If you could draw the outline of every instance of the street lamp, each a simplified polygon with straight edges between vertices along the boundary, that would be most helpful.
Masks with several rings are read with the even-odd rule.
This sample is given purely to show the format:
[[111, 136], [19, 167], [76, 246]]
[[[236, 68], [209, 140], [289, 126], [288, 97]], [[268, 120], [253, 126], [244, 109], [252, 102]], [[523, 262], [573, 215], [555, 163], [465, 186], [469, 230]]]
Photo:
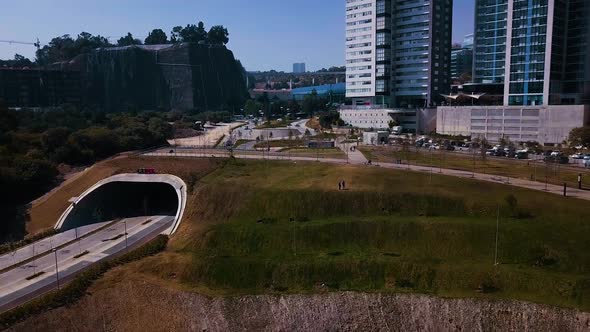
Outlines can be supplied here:
[[128, 246], [127, 229], [126, 220], [124, 220], [124, 227], [125, 243], [125, 248], [127, 252], [128, 250]]
[[53, 249], [52, 251], [54, 252], [55, 260], [56, 280], [57, 278], [57, 288], [60, 289], [59, 273], [58, 268], [58, 262], [57, 253], [57, 249]]

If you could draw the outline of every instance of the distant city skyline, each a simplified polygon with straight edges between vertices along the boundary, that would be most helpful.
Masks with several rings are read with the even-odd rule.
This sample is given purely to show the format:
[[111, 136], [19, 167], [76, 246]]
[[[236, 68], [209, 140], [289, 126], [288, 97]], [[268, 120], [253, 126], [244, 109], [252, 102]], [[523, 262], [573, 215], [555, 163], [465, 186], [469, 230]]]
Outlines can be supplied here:
[[[248, 70], [274, 70], [290, 72], [294, 62], [305, 62], [309, 71], [344, 65], [344, 39], [345, 27], [344, 0], [303, 0], [287, 2], [268, 0], [202, 0], [190, 3], [180, 0], [130, 0], [125, 2], [106, 0], [97, 3], [68, 0], [20, 0], [3, 4], [3, 9], [0, 13], [0, 40], [10, 40], [32, 42], [38, 37], [42, 43], [48, 43], [53, 37], [69, 34], [74, 37], [83, 31], [110, 37], [112, 42], [129, 32], [142, 40], [152, 28], [162, 28], [168, 35], [173, 26], [191, 24], [203, 21], [207, 27], [220, 24], [226, 26], [231, 34], [228, 46]], [[473, 32], [474, 0], [454, 0], [454, 13], [453, 42], [461, 42], [465, 35]], [[35, 48], [31, 45], [24, 45], [0, 43], [0, 59], [10, 59], [17, 53], [34, 60]]]

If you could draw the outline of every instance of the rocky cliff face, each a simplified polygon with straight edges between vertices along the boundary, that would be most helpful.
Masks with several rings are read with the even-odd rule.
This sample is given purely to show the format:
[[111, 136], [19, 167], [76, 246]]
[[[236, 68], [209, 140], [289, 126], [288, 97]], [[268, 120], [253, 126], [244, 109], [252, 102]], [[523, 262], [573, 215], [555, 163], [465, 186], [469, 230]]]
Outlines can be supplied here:
[[245, 100], [247, 92], [242, 70], [231, 51], [222, 46], [202, 45], [183, 43], [184, 44], [152, 45], [118, 47], [95, 50], [78, 58], [73, 62], [79, 64], [86, 103], [99, 105], [108, 111], [124, 111], [132, 109], [149, 109], [154, 110], [158, 108], [188, 110], [194, 109], [203, 110], [216, 110], [222, 107], [241, 106]]
[[127, 282], [116, 287], [97, 291], [70, 308], [61, 308], [31, 319], [14, 327], [14, 331], [88, 330], [121, 331], [296, 331], [503, 331], [590, 331], [590, 314], [576, 311], [514, 301], [497, 301], [462, 299], [445, 299], [421, 295], [390, 295], [351, 293], [331, 293], [314, 295], [254, 296], [209, 298], [198, 294], [167, 289], [149, 284]]

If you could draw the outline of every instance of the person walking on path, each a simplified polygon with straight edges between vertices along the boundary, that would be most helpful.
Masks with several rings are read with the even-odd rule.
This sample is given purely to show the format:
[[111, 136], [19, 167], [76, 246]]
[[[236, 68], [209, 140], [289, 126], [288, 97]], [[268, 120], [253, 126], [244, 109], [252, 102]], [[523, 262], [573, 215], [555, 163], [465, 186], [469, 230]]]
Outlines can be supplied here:
[[341, 184], [342, 190], [346, 190], [346, 185], [345, 180], [342, 180]]
[[342, 190], [342, 182], [340, 182], [338, 183], [339, 191]]

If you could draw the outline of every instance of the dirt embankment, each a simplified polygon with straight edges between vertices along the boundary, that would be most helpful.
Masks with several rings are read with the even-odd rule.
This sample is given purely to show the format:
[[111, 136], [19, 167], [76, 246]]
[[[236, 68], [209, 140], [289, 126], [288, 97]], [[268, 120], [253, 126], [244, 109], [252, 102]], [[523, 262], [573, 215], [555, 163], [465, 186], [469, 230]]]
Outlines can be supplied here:
[[590, 314], [576, 311], [520, 302], [459, 299], [444, 299], [421, 295], [390, 295], [351, 293], [336, 293], [313, 295], [266, 296], [253, 296], [218, 298], [209, 298], [198, 294], [168, 289], [142, 282], [132, 282], [128, 281], [111, 288], [104, 289], [86, 297], [74, 306], [49, 312], [13, 327], [12, 331], [96, 331], [253, 331], [354, 331], [505, 331], [590, 331]]
[[181, 163], [180, 159], [166, 158], [155, 159], [148, 157], [141, 157], [125, 154], [96, 164], [66, 181], [46, 195], [34, 201], [29, 212], [30, 219], [26, 225], [27, 232], [32, 235], [54, 226], [60, 216], [70, 204], [69, 200], [80, 195], [99, 181], [119, 173], [134, 172], [139, 168], [156, 168], [158, 173], [178, 175], [184, 179], [191, 177], [199, 178], [217, 167], [216, 161], [201, 159], [183, 159]]

